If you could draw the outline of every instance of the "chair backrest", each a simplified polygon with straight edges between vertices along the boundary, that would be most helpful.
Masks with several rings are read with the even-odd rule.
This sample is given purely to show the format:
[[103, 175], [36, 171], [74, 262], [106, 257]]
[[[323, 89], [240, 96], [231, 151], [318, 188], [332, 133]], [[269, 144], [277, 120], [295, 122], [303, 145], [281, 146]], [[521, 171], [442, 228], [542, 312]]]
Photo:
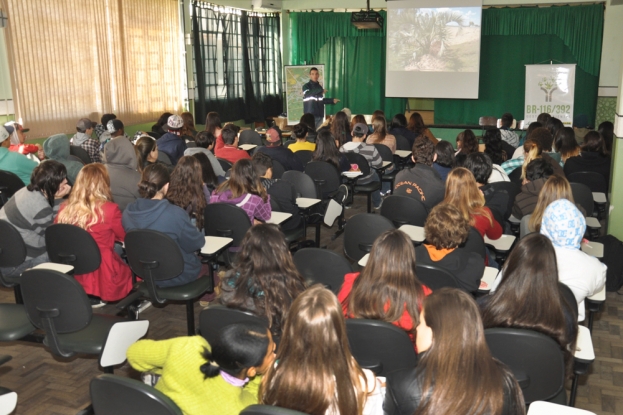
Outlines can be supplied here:
[[317, 191], [316, 186], [312, 178], [306, 174], [295, 170], [285, 171], [281, 179], [288, 182], [293, 185], [297, 193], [297, 197], [314, 198], [319, 198]]
[[404, 136], [400, 135], [395, 135], [397, 150], [410, 151], [412, 151], [412, 149], [409, 143], [409, 142]]
[[416, 266], [416, 273], [417, 277], [423, 285], [425, 285], [434, 291], [434, 290], [445, 287], [460, 288], [455, 276], [453, 274], [446, 270], [434, 265], [424, 264], [418, 263]]
[[22, 264], [25, 260], [27, 253], [25, 244], [21, 235], [10, 223], [4, 220], [0, 220], [0, 268], [16, 267]]
[[386, 161], [393, 162], [393, 155], [390, 148], [387, 146], [383, 144], [374, 144], [374, 146], [377, 150], [381, 157], [383, 161]]
[[349, 219], [346, 225], [344, 235], [344, 250], [346, 257], [352, 261], [357, 262], [366, 254], [370, 252], [373, 243], [378, 236], [384, 232], [395, 228], [390, 220], [382, 216], [373, 214], [362, 213], [356, 215]]
[[259, 146], [263, 146], [262, 140], [260, 136], [256, 131], [252, 130], [244, 130], [240, 132], [239, 141], [239, 145], [246, 144], [253, 144]]
[[284, 166], [278, 161], [274, 159], [273, 158], [272, 163], [273, 164], [272, 171], [273, 175], [272, 176], [273, 179], [281, 179], [286, 170]]
[[377, 320], [355, 319], [346, 319], [346, 325], [347, 333], [352, 354], [360, 366], [372, 370], [378, 376], [384, 376], [396, 370], [416, 367], [416, 355], [413, 344], [405, 331], [389, 323]]
[[306, 415], [305, 413], [294, 410], [273, 406], [265, 405], [250, 405], [240, 412], [240, 415]]
[[80, 163], [81, 165], [85, 165], [84, 161], [80, 158], [71, 154], [67, 156], [67, 159], [73, 161]]
[[295, 152], [294, 151], [295, 156], [300, 160], [304, 167], [307, 163], [312, 162], [313, 152], [309, 150], [300, 150]]
[[0, 207], [6, 203], [13, 195], [16, 192], [25, 186], [21, 179], [17, 175], [13, 173], [8, 171], [0, 170]]
[[204, 228], [206, 236], [211, 236], [228, 237], [233, 239], [232, 247], [240, 246], [242, 240], [248, 229], [252, 226], [248, 216], [244, 210], [237, 206], [225, 203], [212, 203], [207, 205], [204, 211]]
[[527, 215], [523, 216], [520, 222], [520, 239], [532, 232], [529, 230], [529, 224], [532, 214]]
[[74, 274], [78, 275], [92, 272], [98, 269], [101, 263], [101, 255], [99, 247], [91, 235], [86, 231], [78, 226], [66, 224], [54, 224], [45, 229], [45, 236], [46, 248], [50, 261], [63, 264], [72, 265], [74, 268]]
[[95, 415], [130, 415], [139, 414], [162, 415], [182, 415], [183, 413], [175, 403], [167, 396], [154, 388], [136, 380], [125, 377], [116, 376], [111, 374], [101, 374], [92, 379], [90, 383], [90, 395]]
[[194, 140], [190, 140], [186, 142], [186, 147], [189, 148], [193, 148], [197, 147], [197, 145], [195, 141]]
[[267, 320], [251, 313], [226, 307], [222, 305], [212, 305], [201, 311], [199, 319], [200, 332], [203, 337], [207, 340], [209, 344], [214, 344], [216, 337], [221, 329], [231, 324], [245, 322], [258, 323], [268, 328]]
[[590, 188], [591, 192], [599, 192], [607, 194], [608, 190], [606, 180], [603, 175], [593, 172], [583, 171], [585, 172], [578, 172], [572, 173], [567, 176], [568, 181], [572, 183], [580, 183], [584, 184]]
[[221, 158], [217, 158], [218, 161], [221, 166], [225, 172], [226, 172], [232, 168], [232, 163], [227, 160]]
[[381, 215], [389, 219], [397, 227], [407, 224], [418, 226], [424, 226], [428, 214], [422, 202], [410, 197], [397, 195], [393, 195], [388, 197], [384, 200], [380, 211]]
[[337, 190], [341, 183], [340, 175], [335, 166], [327, 162], [319, 161], [312, 161], [305, 166], [305, 174], [311, 177], [318, 189], [318, 194], [321, 195], [323, 199]]
[[364, 177], [367, 176], [371, 173], [371, 168], [367, 159], [362, 155], [358, 153], [351, 152], [347, 152], [342, 154], [344, 154], [348, 160], [349, 164], [357, 164]]
[[162, 151], [158, 151], [158, 161], [160, 161], [168, 165], [172, 165], [172, 163], [169, 156], [164, 152]]
[[529, 330], [505, 328], [493, 328], [485, 330], [486, 340], [493, 356], [508, 366], [517, 380], [523, 392], [525, 403], [528, 404], [537, 400], [546, 400], [554, 397], [562, 390], [565, 372], [565, 367], [563, 355], [559, 345], [551, 337]]
[[327, 249], [315, 248], [304, 248], [299, 250], [294, 254], [293, 259], [295, 265], [309, 286], [314, 283], [320, 283], [332, 291], [337, 295], [339, 292], [343, 283], [345, 274], [353, 272], [352, 267], [345, 258]]
[[486, 249], [483, 237], [480, 234], [476, 229], [472, 227], [465, 242], [460, 246], [467, 251], [471, 252], [475, 252], [482, 256], [483, 260], [486, 256]]
[[495, 182], [488, 185], [493, 188], [495, 192], [505, 191], [508, 195], [508, 199], [506, 212], [504, 214], [504, 218], [509, 218], [512, 212], [512, 208], [516, 197], [521, 191], [521, 188], [512, 182]]
[[591, 190], [586, 184], [575, 182], [571, 182], [570, 184], [574, 201], [582, 207], [585, 211], [587, 216], [592, 216], [594, 208], [594, 204], [593, 197]]
[[135, 274], [144, 280], [148, 280], [159, 281], [174, 278], [181, 274], [184, 268], [184, 261], [178, 244], [170, 237], [164, 233], [148, 229], [136, 229], [127, 233], [125, 239], [125, 248], [129, 264]]
[[496, 127], [497, 125], [497, 117], [491, 116], [484, 116], [479, 118], [479, 123], [478, 121], [479, 126], [491, 126]]
[[292, 144], [296, 143], [296, 140], [292, 139], [290, 139], [286, 140], [283, 144], [283, 146], [287, 148]]
[[77, 157], [81, 160], [84, 165], [92, 163], [92, 161], [89, 155], [86, 150], [79, 146], [70, 145], [70, 155]]

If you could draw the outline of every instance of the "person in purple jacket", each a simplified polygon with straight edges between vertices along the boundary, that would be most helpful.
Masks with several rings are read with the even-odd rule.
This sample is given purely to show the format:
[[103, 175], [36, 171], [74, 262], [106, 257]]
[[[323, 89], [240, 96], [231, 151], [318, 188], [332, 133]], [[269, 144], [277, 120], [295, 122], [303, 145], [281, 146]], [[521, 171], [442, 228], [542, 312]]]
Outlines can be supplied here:
[[247, 214], [252, 224], [256, 224], [267, 221], [271, 217], [271, 213], [270, 197], [267, 193], [253, 167], [251, 160], [245, 159], [241, 159], [234, 164], [231, 170], [231, 175], [229, 180], [221, 184], [213, 193], [210, 198], [210, 203], [226, 203], [233, 204], [243, 209]]

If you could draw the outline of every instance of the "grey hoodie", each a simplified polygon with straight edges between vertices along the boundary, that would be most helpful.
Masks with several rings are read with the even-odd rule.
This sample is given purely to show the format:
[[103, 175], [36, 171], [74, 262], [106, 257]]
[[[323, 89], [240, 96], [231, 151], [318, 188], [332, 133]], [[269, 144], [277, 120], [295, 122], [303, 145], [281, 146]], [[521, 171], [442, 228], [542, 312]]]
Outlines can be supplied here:
[[47, 159], [55, 160], [65, 165], [67, 172], [67, 179], [72, 185], [75, 183], [77, 176], [83, 165], [81, 162], [75, 161], [69, 159], [70, 153], [70, 145], [68, 137], [64, 134], [57, 134], [49, 137], [43, 144], [43, 149]]
[[191, 156], [197, 153], [204, 153], [208, 158], [216, 176], [220, 176], [225, 177], [225, 172], [214, 154], [210, 151], [204, 148], [198, 147], [187, 148], [184, 152], [184, 156]]
[[138, 190], [138, 184], [141, 179], [141, 174], [137, 171], [138, 161], [133, 145], [124, 136], [120, 136], [107, 143], [104, 148], [104, 155], [105, 165], [109, 173], [111, 186], [111, 192], [114, 198], [114, 202], [118, 204], [121, 211], [125, 209], [127, 205], [133, 202], [140, 197]]

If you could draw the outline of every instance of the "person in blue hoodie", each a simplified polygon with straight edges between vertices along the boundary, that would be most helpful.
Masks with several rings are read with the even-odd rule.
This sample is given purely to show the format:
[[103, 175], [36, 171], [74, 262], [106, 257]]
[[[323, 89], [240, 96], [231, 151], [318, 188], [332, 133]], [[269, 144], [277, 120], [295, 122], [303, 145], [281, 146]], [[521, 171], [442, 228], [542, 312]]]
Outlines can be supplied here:
[[157, 143], [158, 149], [169, 157], [171, 164], [175, 166], [180, 158], [183, 156], [186, 149], [186, 145], [185, 141], [181, 136], [181, 132], [183, 125], [183, 121], [181, 117], [177, 115], [171, 115], [168, 119], [166, 128], [168, 129], [168, 132], [157, 139]]
[[124, 229], [128, 232], [134, 229], [149, 229], [164, 233], [170, 237], [178, 244], [184, 260], [184, 269], [180, 275], [172, 279], [156, 282], [159, 287], [171, 287], [190, 283], [199, 277], [202, 264], [196, 253], [205, 244], [205, 237], [191, 222], [189, 216], [185, 210], [171, 203], [165, 198], [169, 183], [169, 172], [166, 166], [159, 164], [154, 164], [146, 167], [143, 172], [141, 181], [139, 185], [139, 192], [142, 198], [138, 199], [127, 206], [123, 213], [122, 222]]

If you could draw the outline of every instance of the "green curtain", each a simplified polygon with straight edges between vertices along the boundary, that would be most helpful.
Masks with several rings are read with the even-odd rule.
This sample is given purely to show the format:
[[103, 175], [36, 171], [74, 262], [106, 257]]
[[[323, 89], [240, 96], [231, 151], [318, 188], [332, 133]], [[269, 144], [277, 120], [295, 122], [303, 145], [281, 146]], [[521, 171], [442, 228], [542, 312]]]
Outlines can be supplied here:
[[479, 100], [435, 99], [435, 124], [476, 124], [480, 116], [499, 116], [505, 112], [511, 112], [517, 120], [524, 118], [525, 82], [525, 64], [536, 64], [552, 60], [556, 63], [577, 63], [575, 85], [574, 114], [587, 114], [592, 124], [596, 110], [603, 27], [603, 4], [581, 6], [566, 6], [543, 8], [519, 8], [483, 9], [479, 94]]
[[[290, 61], [293, 65], [312, 64], [325, 64], [325, 87], [328, 97], [341, 99], [339, 103], [327, 108], [327, 113], [333, 113], [345, 107], [350, 108], [353, 114], [360, 113], [369, 114], [378, 109], [384, 110], [389, 118], [398, 113], [404, 113], [406, 106], [406, 98], [385, 98], [385, 67], [386, 45], [385, 28], [378, 30], [359, 30], [350, 23], [351, 13], [319, 12], [292, 12], [290, 16], [290, 32], [291, 42]], [[386, 11], [380, 11], [381, 15], [386, 19]]]

